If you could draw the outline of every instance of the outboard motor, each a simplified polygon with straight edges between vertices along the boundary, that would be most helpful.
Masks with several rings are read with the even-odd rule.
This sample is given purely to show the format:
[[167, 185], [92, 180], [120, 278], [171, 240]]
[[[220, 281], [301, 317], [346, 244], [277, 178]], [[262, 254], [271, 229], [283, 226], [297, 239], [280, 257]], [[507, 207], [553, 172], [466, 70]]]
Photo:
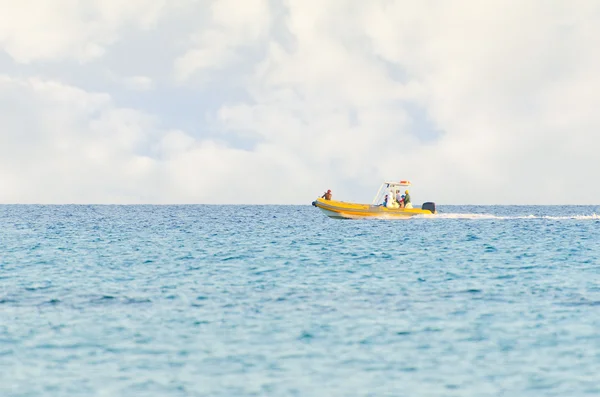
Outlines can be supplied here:
[[312, 203], [313, 204], [311, 205], [316, 207], [316, 201], [313, 201]]
[[426, 202], [422, 204], [422, 209], [425, 210], [429, 210], [432, 214], [436, 213], [436, 206], [434, 202]]

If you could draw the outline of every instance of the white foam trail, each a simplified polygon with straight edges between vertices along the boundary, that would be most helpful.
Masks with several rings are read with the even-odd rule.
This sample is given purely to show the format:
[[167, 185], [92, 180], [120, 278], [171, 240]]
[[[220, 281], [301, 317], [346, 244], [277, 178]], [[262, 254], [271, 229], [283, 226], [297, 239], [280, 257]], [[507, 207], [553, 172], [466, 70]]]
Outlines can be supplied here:
[[439, 214], [425, 215], [419, 215], [414, 218], [442, 219], [459, 219], [482, 220], [505, 220], [528, 219], [565, 220], [600, 220], [600, 215], [595, 214], [589, 215], [554, 216], [539, 216], [533, 215], [511, 216], [498, 216], [490, 214], [453, 213], [437, 213]]
[[538, 216], [530, 214], [531, 215], [507, 216], [499, 216], [491, 214], [459, 213], [420, 214], [409, 217], [400, 217], [385, 213], [378, 215], [369, 217], [346, 215], [346, 217], [353, 219], [403, 220], [418, 219], [456, 219], [479, 220], [507, 220], [530, 219], [563, 220], [600, 220], [600, 215], [595, 214], [587, 215], [555, 216]]
[[412, 218], [410, 217], [401, 217], [387, 214], [383, 214], [366, 217], [358, 215], [350, 215], [346, 214], [345, 217], [351, 219], [359, 219], [363, 220], [367, 219], [390, 220], [408, 220]]

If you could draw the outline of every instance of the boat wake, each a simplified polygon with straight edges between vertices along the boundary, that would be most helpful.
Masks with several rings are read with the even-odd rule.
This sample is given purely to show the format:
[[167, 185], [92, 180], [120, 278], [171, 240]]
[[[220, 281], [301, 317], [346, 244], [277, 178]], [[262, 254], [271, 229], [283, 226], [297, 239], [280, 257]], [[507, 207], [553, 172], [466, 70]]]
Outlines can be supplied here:
[[481, 220], [506, 220], [529, 219], [563, 220], [600, 220], [600, 215], [595, 214], [587, 215], [576, 215], [554, 216], [540, 216], [532, 215], [510, 216], [502, 216], [490, 214], [457, 213], [437, 213], [439, 214], [425, 215], [418, 215], [413, 218], [428, 219], [458, 219]]

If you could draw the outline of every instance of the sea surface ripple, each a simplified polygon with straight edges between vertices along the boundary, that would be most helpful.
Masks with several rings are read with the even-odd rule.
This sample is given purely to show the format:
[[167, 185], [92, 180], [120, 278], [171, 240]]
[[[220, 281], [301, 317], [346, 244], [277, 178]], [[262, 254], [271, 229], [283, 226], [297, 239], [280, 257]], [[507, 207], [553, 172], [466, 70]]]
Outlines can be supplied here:
[[569, 396], [600, 395], [600, 219], [598, 206], [563, 207], [545, 206], [440, 207], [440, 217], [407, 220], [331, 220], [311, 206], [81, 206], [0, 205], [0, 396], [533, 396]]

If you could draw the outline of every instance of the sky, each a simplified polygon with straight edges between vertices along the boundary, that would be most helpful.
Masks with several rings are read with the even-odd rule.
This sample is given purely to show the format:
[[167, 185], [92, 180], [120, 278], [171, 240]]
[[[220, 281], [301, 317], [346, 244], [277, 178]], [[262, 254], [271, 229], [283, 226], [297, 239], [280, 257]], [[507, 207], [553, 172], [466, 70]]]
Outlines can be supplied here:
[[383, 180], [410, 180], [413, 203], [433, 201], [439, 204], [600, 204], [600, 183], [596, 180], [600, 162], [600, 1], [497, 0], [415, 1], [391, 0], [147, 0], [0, 0], [0, 203], [99, 204], [307, 204], [331, 188], [334, 200], [370, 202]]

